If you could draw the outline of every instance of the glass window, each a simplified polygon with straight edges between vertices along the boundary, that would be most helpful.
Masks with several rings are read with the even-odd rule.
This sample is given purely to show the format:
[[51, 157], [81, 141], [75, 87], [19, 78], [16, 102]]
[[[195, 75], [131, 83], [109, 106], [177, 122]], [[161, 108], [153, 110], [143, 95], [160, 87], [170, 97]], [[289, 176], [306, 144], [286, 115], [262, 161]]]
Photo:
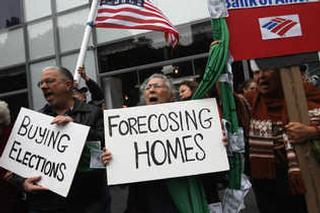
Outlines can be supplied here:
[[21, 23], [21, 0], [1, 0], [0, 3], [0, 28], [5, 28], [13, 26]]
[[[93, 51], [87, 51], [86, 55], [85, 64], [86, 73], [92, 80], [97, 81], [96, 79], [97, 79], [95, 66], [94, 53]], [[71, 55], [62, 57], [62, 66], [66, 67], [68, 69], [73, 73], [74, 73], [77, 59], [78, 58], [78, 54], [74, 54], [76, 55]], [[80, 79], [80, 83], [79, 88], [86, 86], [84, 80]], [[92, 99], [91, 98], [90, 94], [88, 94], [88, 100]]]
[[6, 70], [2, 70], [0, 73], [0, 89], [1, 93], [10, 92], [10, 91], [19, 90], [27, 88], [27, 84], [25, 67], [23, 66], [19, 66], [21, 67], [17, 67]]
[[165, 60], [165, 47], [161, 48], [155, 48], [152, 46], [153, 40], [143, 36], [142, 37], [134, 38], [112, 44], [99, 48], [98, 53], [99, 51], [100, 67], [102, 72], [110, 71], [130, 67], [146, 64], [157, 62]]
[[209, 48], [212, 41], [212, 33], [211, 26], [209, 21], [205, 22], [204, 22], [192, 25], [191, 26], [192, 37], [191, 38], [190, 31], [187, 27], [184, 27], [182, 35], [182, 38], [183, 42], [180, 42], [178, 46], [173, 50], [175, 51], [170, 51], [169, 58], [176, 58], [205, 53], [209, 52]]
[[[86, 74], [93, 80], [97, 82], [96, 68], [95, 64], [94, 53], [93, 51], [87, 51], [85, 60], [84, 65], [85, 63]], [[74, 73], [77, 59], [78, 59], [78, 54], [73, 54], [75, 55], [70, 55], [62, 57], [62, 66], [66, 67], [68, 69], [73, 73]], [[84, 87], [86, 87], [85, 82], [83, 79], [80, 79], [80, 81], [79, 88]], [[91, 99], [91, 95], [88, 91], [87, 96], [88, 94], [87, 98], [89, 102]]]
[[142, 33], [149, 32], [145, 30], [132, 30], [120, 29], [96, 28], [97, 36], [97, 42], [98, 44], [106, 42], [114, 41], [119, 40], [125, 38], [131, 37]]
[[32, 100], [33, 104], [33, 108], [37, 110], [43, 107], [46, 102], [44, 98], [40, 88], [38, 88], [37, 83], [39, 82], [41, 75], [42, 70], [46, 67], [48, 66], [52, 66], [56, 65], [56, 64], [55, 60], [47, 60], [49, 61], [45, 61], [38, 63], [32, 64], [30, 65], [31, 81]]
[[[60, 47], [62, 52], [75, 49], [80, 48], [84, 32], [85, 26], [86, 20], [87, 22], [87, 17], [89, 13], [89, 9], [86, 9], [78, 11], [58, 17], [59, 36], [60, 38]], [[90, 36], [90, 40], [89, 45], [92, 45], [92, 40]]]
[[88, 0], [56, 0], [57, 7], [57, 11], [60, 12], [64, 10], [70, 9], [72, 8], [86, 4], [90, 1]]
[[209, 15], [207, 1], [184, 0], [177, 0], [171, 1], [165, 0], [153, 0], [154, 5], [156, 5], [159, 9], [163, 11], [163, 12], [174, 25], [178, 25], [208, 18], [210, 17]]
[[52, 20], [48, 20], [39, 23], [33, 24], [28, 26], [29, 45], [30, 51], [30, 57], [31, 59], [35, 59], [47, 56], [54, 55], [54, 46], [53, 29]]
[[51, 14], [51, 0], [24, 0], [24, 9], [25, 19], [26, 21], [30, 21], [47, 16]]
[[[126, 73], [118, 75], [112, 76], [114, 77], [121, 80], [122, 93], [120, 98], [121, 104], [122, 105], [128, 107], [136, 106], [139, 102], [140, 98], [139, 89], [140, 84], [139, 86], [138, 76], [137, 72], [128, 72], [130, 73]], [[105, 85], [105, 88], [108, 88], [108, 85]]]
[[6, 32], [1, 32], [0, 35], [0, 50], [1, 48], [0, 55], [0, 66], [3, 67], [11, 65], [25, 62], [25, 48], [23, 36], [23, 32], [22, 28], [18, 28], [20, 29], [11, 30]]
[[8, 103], [11, 115], [11, 123], [13, 124], [19, 113], [22, 106], [23, 107], [28, 108], [29, 104], [28, 103], [28, 96], [27, 92], [23, 92], [18, 94], [7, 96], [0, 97], [2, 98], [0, 99]]

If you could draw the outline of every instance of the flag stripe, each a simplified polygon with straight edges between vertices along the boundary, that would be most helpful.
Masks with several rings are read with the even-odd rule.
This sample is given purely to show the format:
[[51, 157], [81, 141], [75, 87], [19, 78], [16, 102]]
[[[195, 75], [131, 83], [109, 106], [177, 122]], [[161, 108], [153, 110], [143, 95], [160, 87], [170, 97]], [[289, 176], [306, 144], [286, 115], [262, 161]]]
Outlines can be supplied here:
[[151, 26], [153, 25], [158, 27], [162, 27], [164, 29], [169, 29], [174, 32], [177, 33], [177, 32], [174, 28], [170, 27], [169, 28], [167, 24], [159, 23], [151, 23], [153, 24], [147, 23], [140, 23], [134, 22], [127, 20], [120, 20], [114, 19], [110, 19], [106, 22], [97, 22], [96, 24], [97, 28], [99, 26], [104, 26], [99, 24], [109, 23], [113, 25], [122, 25], [132, 28], [130, 29], [135, 29], [130, 27], [134, 27]]
[[129, 17], [130, 16], [143, 20], [152, 20], [150, 19], [166, 21], [167, 22], [166, 20], [159, 16], [148, 16], [142, 15], [138, 13], [127, 11], [111, 12], [105, 12], [98, 15], [96, 19], [98, 21], [105, 20], [107, 20], [102, 18], [113, 17], [114, 17], [118, 15], [121, 15]]
[[[102, 24], [97, 24], [97, 27], [116, 28], [123, 29], [136, 29], [135, 25], [127, 25], [111, 23], [100, 23]], [[162, 31], [169, 31], [168, 29], [160, 26], [152, 25], [141, 25], [138, 27], [140, 27], [139, 29], [149, 30]]]
[[[108, 1], [109, 4], [102, 0], [97, 11], [97, 16], [95, 20], [95, 26], [98, 27], [107, 28], [130, 29], [135, 29], [152, 30], [164, 32], [166, 40], [172, 45], [174, 46], [178, 43], [179, 39], [179, 33], [165, 15], [154, 5], [149, 1], [143, 1], [143, 4], [137, 5], [125, 3], [112, 2]], [[115, 3], [114, 5], [111, 3]]]
[[156, 17], [163, 18], [162, 16], [157, 13], [153, 12], [139, 10], [139, 9], [125, 7], [123, 8], [116, 8], [118, 9], [106, 8], [100, 9], [99, 8], [97, 17], [105, 15], [103, 14], [106, 13], [120, 13], [125, 11], [134, 13], [149, 17]]
[[108, 20], [109, 21], [113, 19], [116, 20], [124, 20], [135, 23], [140, 24], [155, 24], [157, 23], [162, 24], [173, 30], [175, 30], [166, 22], [161, 20], [153, 19], [141, 19], [130, 16], [118, 15], [114, 15], [116, 16], [108, 17], [100, 17], [95, 20], [97, 20], [96, 24], [97, 23], [103, 22]]

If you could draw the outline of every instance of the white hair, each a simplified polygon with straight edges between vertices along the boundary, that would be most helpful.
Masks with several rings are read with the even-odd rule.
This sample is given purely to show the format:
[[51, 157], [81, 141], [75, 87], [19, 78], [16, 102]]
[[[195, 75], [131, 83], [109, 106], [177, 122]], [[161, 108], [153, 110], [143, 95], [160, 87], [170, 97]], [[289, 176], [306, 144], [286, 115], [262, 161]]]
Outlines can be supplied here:
[[166, 76], [166, 75], [158, 73], [153, 73], [149, 78], [145, 79], [141, 86], [140, 87], [140, 104], [144, 104], [145, 102], [144, 98], [144, 94], [145, 88], [148, 83], [151, 79], [158, 78], [162, 79], [167, 87], [168, 87], [169, 93], [170, 93], [171, 101], [174, 101], [176, 97], [176, 90], [173, 83], [171, 79]]
[[0, 125], [4, 125], [6, 126], [10, 124], [11, 122], [10, 112], [8, 106], [8, 105], [5, 101], [1, 101], [0, 99]]

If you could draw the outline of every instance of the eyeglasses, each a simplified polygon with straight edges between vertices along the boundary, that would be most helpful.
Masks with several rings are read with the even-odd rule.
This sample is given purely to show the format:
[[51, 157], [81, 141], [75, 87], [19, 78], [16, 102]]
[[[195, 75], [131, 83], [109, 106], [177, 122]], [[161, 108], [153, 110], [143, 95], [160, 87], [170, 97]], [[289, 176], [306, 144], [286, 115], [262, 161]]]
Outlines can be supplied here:
[[44, 84], [46, 84], [48, 86], [57, 81], [55, 80], [57, 79], [51, 78], [47, 78], [49, 79], [42, 80], [37, 83], [37, 85], [39, 88]]
[[156, 83], [154, 84], [150, 84], [146, 85], [145, 90], [150, 90], [153, 86], [154, 89], [158, 89], [166, 87], [164, 86], [166, 85], [161, 85]]

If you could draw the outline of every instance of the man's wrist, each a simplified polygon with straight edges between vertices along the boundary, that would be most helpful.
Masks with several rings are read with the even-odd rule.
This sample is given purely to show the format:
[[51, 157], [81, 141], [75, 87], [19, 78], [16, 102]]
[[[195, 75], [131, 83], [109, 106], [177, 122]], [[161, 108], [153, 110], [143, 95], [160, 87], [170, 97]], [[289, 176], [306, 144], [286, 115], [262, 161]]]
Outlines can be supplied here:
[[318, 125], [311, 125], [311, 126], [313, 129], [313, 133], [311, 134], [315, 137], [318, 137], [320, 134], [320, 126]]

